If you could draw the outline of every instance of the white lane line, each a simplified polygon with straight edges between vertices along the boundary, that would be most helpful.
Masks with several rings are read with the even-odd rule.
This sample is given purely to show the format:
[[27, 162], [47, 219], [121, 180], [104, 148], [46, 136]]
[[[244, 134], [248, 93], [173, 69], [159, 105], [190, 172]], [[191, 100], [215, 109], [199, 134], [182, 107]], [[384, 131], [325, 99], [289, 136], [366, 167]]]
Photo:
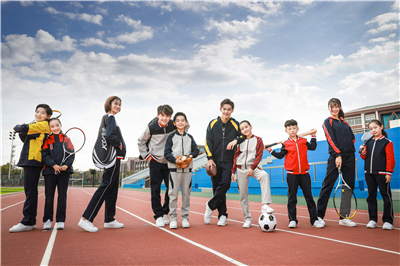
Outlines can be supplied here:
[[[15, 206], [24, 202], [26, 201], [24, 200], [25, 201], [21, 201], [17, 203], [13, 204], [2, 209], [0, 211], [2, 211], [11, 207]], [[38, 196], [44, 195], [44, 192], [43, 194], [39, 194]]]
[[[247, 264], [244, 264], [229, 257], [223, 254], [205, 246], [191, 240], [172, 232], [171, 231], [164, 228], [157, 227], [155, 224], [140, 217], [120, 207], [117, 206], [115, 207], [119, 209], [140, 220], [144, 221], [144, 222], [172, 235], [191, 244], [209, 252], [231, 263], [237, 265], [244, 266]], [[140, 199], [131, 198], [132, 199], [148, 203], [150, 203], [149, 201], [139, 200]], [[93, 195], [89, 193], [83, 190], [81, 190], [88, 194]], [[120, 196], [128, 198], [127, 196], [119, 195]]]
[[13, 192], [5, 194], [0, 195], [0, 198], [6, 198], [14, 196], [20, 194], [21, 194], [25, 191], [20, 191], [16, 192]]
[[[345, 244], [356, 246], [364, 248], [376, 250], [395, 254], [400, 256], [400, 252], [382, 249], [370, 246], [363, 245], [344, 241], [339, 240], [330, 238], [323, 237], [307, 234], [287, 230], [279, 229], [275, 229], [275, 230], [284, 232], [296, 234], [304, 236], [316, 238], [330, 241]], [[131, 197], [123, 196], [124, 197], [129, 198], [140, 201], [150, 203], [149, 201], [139, 200], [141, 199], [136, 199]], [[227, 220], [238, 223], [243, 224], [243, 222], [231, 219], [227, 219]], [[190, 211], [190, 213], [198, 214], [200, 215], [204, 215], [204, 213], [194, 212], [196, 211]], [[254, 226], [259, 227], [258, 225], [254, 224], [251, 225]], [[218, 218], [219, 217], [213, 216], [214, 218]]]
[[58, 229], [57, 231], [56, 226], [54, 226], [54, 227], [47, 246], [43, 257], [40, 265], [43, 266], [48, 266], [51, 256], [55, 241]]

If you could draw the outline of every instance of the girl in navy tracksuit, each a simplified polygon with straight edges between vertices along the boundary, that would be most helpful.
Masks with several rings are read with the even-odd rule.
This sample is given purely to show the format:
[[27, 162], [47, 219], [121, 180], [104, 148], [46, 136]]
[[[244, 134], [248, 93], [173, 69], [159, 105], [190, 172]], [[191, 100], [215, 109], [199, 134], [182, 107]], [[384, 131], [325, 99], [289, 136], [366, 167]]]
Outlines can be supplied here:
[[114, 218], [116, 211], [116, 204], [118, 193], [120, 163], [120, 159], [124, 159], [126, 152], [126, 148], [121, 131], [114, 116], [119, 113], [121, 109], [121, 99], [116, 96], [110, 96], [105, 103], [105, 110], [107, 118], [106, 135], [105, 134], [106, 145], [114, 146], [116, 151], [116, 161], [111, 167], [104, 170], [102, 178], [102, 182], [93, 195], [91, 200], [82, 216], [81, 220], [79, 221], [78, 226], [89, 232], [97, 232], [98, 228], [93, 225], [94, 220], [104, 201], [105, 203], [105, 207], [104, 228], [123, 228], [124, 224], [120, 223]]
[[74, 155], [69, 156], [62, 166], [60, 166], [62, 159], [63, 161], [64, 152], [62, 144], [64, 137], [61, 130], [61, 123], [59, 119], [54, 118], [49, 120], [50, 130], [52, 134], [45, 140], [42, 150], [42, 156], [44, 164], [45, 164], [42, 173], [45, 180], [45, 204], [43, 220], [44, 224], [43, 229], [50, 229], [53, 219], [54, 201], [55, 189], [58, 188], [58, 195], [56, 217], [57, 229], [64, 229], [64, 224], [66, 217], [66, 207], [68, 186], [70, 175], [73, 171], [72, 165], [74, 160]]
[[[329, 99], [328, 105], [331, 115], [324, 122], [322, 126], [329, 146], [329, 157], [327, 163], [326, 175], [320, 192], [317, 204], [317, 215], [320, 223], [325, 224], [323, 220], [332, 189], [338, 177], [338, 168], [341, 169], [345, 182], [349, 185], [351, 189], [354, 189], [355, 179], [355, 146], [354, 148], [355, 137], [349, 124], [344, 119], [344, 112], [343, 112], [340, 100], [336, 98]], [[349, 219], [344, 219], [340, 218], [339, 223], [341, 225], [353, 227], [357, 225]]]
[[367, 225], [368, 228], [373, 228], [377, 227], [377, 222], [378, 218], [377, 211], [377, 188], [378, 186], [384, 202], [383, 221], [384, 223], [382, 228], [388, 230], [393, 230], [393, 211], [392, 196], [390, 186], [391, 177], [395, 164], [393, 144], [387, 137], [387, 133], [384, 131], [382, 123], [378, 120], [372, 120], [369, 124], [369, 128], [374, 137], [364, 146], [362, 145], [363, 150], [360, 157], [365, 160], [364, 170], [365, 168], [365, 178], [368, 188], [368, 198], [367, 198], [369, 217], [369, 222]]

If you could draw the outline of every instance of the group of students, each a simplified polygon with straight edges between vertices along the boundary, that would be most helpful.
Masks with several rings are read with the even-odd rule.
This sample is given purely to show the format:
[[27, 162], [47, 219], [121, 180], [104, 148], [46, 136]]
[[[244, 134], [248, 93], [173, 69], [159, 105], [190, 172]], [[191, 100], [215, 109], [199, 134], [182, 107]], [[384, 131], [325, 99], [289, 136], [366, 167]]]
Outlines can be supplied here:
[[[244, 219], [243, 228], [250, 228], [252, 220], [248, 200], [248, 184], [250, 175], [260, 182], [262, 198], [261, 213], [274, 213], [271, 207], [271, 194], [268, 174], [259, 167], [264, 149], [263, 140], [252, 133], [252, 124], [246, 120], [239, 122], [230, 116], [234, 110], [234, 103], [229, 99], [224, 99], [220, 105], [220, 116], [210, 121], [207, 128], [205, 146], [208, 161], [206, 166], [207, 172], [215, 172], [211, 178], [213, 193], [213, 197], [205, 204], [204, 223], [209, 225], [214, 210], [218, 211], [218, 226], [226, 226], [228, 219], [226, 200], [226, 194], [230, 187], [231, 182], [237, 182]], [[140, 158], [148, 161], [150, 173], [151, 203], [156, 226], [163, 227], [169, 224], [170, 229], [178, 229], [177, 200], [180, 189], [182, 194], [181, 225], [184, 229], [190, 227], [189, 221], [192, 161], [187, 167], [179, 168], [176, 164], [180, 162], [178, 156], [183, 155], [193, 158], [198, 156], [199, 150], [193, 137], [188, 133], [189, 123], [185, 113], [177, 112], [171, 120], [174, 111], [170, 105], [162, 105], [157, 108], [157, 117], [148, 124], [138, 140]], [[338, 168], [342, 171], [344, 180], [353, 190], [355, 179], [355, 136], [345, 119], [340, 100], [333, 97], [327, 104], [331, 114], [323, 123], [323, 129], [329, 145], [329, 158], [327, 162], [326, 174], [316, 205], [312, 195], [307, 150], [315, 150], [317, 146], [315, 133], [310, 142], [297, 135], [299, 128], [296, 121], [292, 119], [285, 122], [284, 127], [290, 138], [283, 142], [279, 152], [266, 148], [273, 156], [279, 159], [285, 158], [284, 166], [287, 172], [289, 228], [296, 228], [298, 221], [296, 217], [297, 193], [299, 185], [306, 200], [312, 226], [318, 228], [325, 227], [324, 217], [331, 192], [338, 176]], [[19, 135], [24, 144], [18, 165], [24, 168], [24, 186], [26, 197], [23, 210], [24, 217], [20, 223], [10, 228], [9, 232], [19, 232], [33, 230], [36, 226], [37, 202], [37, 187], [42, 167], [45, 178], [45, 191], [46, 199], [43, 229], [50, 229], [53, 218], [54, 192], [57, 185], [59, 194], [56, 217], [56, 229], [64, 229], [67, 191], [69, 176], [73, 171], [73, 156], [61, 167], [62, 153], [61, 143], [64, 136], [61, 130], [61, 123], [59, 119], [50, 119], [52, 111], [48, 105], [42, 104], [36, 107], [35, 115], [36, 123], [17, 125], [14, 129]], [[393, 209], [390, 183], [395, 163], [393, 146], [379, 120], [373, 120], [367, 125], [375, 138], [359, 148], [363, 150], [361, 156], [365, 161], [365, 179], [368, 186], [368, 205], [369, 219], [368, 228], [377, 228], [377, 187], [384, 200], [383, 229], [393, 230]], [[105, 215], [104, 228], [124, 228], [123, 224], [114, 219], [118, 192], [120, 161], [126, 154], [126, 147], [119, 127], [114, 116], [121, 111], [121, 98], [112, 95], [105, 101], [106, 125], [105, 141], [116, 149], [117, 157], [115, 162], [104, 170], [102, 182], [92, 197], [78, 224], [82, 228], [89, 232], [97, 232], [98, 228], [92, 224], [101, 206], [105, 201]], [[357, 224], [349, 219], [339, 219], [340, 225], [353, 227]], [[167, 187], [163, 204], [160, 197], [162, 181]]]

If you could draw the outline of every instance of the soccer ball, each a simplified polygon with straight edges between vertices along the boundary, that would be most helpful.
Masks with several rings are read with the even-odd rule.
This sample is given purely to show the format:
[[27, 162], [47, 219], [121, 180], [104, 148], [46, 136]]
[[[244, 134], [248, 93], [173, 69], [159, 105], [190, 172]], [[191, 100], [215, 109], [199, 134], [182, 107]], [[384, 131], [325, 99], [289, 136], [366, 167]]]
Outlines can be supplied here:
[[258, 223], [259, 221], [259, 225], [262, 230], [263, 231], [267, 232], [271, 232], [275, 230], [277, 223], [276, 217], [272, 214], [262, 213], [259, 218]]

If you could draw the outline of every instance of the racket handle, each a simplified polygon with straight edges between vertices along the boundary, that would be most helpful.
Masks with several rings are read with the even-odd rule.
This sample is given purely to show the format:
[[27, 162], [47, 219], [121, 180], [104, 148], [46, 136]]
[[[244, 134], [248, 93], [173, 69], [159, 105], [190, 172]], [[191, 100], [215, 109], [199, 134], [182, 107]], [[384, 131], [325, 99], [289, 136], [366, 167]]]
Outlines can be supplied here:
[[359, 152], [361, 154], [365, 146], [364, 144], [363, 147], [360, 147]]
[[265, 145], [265, 149], [269, 148], [278, 144], [278, 142], [276, 142], [271, 144]]

